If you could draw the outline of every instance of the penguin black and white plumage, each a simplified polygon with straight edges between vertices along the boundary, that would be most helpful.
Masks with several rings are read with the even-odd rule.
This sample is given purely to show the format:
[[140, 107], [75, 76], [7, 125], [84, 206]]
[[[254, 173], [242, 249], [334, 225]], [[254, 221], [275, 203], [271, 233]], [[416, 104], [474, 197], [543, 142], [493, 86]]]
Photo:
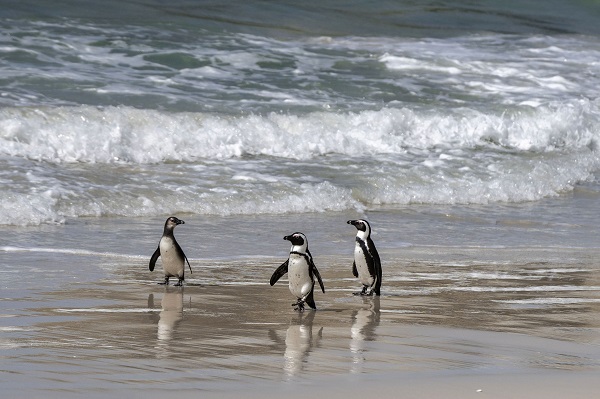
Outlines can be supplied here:
[[308, 242], [306, 237], [303, 233], [297, 232], [282, 239], [290, 241], [292, 245], [288, 259], [280, 266], [274, 272], [270, 280], [270, 285], [273, 286], [283, 275], [288, 274], [289, 286], [290, 292], [297, 297], [297, 302], [292, 304], [297, 311], [303, 311], [305, 303], [312, 308], [316, 310], [316, 306], [313, 295], [315, 282], [315, 276], [318, 281], [323, 293], [325, 293], [324, 286], [320, 274], [315, 265], [311, 254], [308, 248]]
[[175, 239], [173, 232], [175, 227], [180, 224], [184, 224], [184, 221], [172, 216], [167, 219], [164, 226], [164, 230], [157, 249], [151, 257], [148, 270], [153, 271], [158, 258], [162, 256], [162, 262], [165, 278], [162, 284], [169, 285], [169, 277], [178, 277], [178, 282], [174, 286], [181, 286], [184, 280], [185, 262], [187, 262], [191, 274], [192, 269], [186, 256], [181, 248]]
[[358, 229], [355, 242], [354, 259], [352, 270], [353, 275], [359, 279], [363, 286], [362, 291], [356, 294], [363, 295], [380, 295], [380, 290], [382, 278], [382, 270], [379, 255], [375, 246], [370, 237], [371, 233], [371, 229], [370, 224], [365, 220], [360, 219], [356, 220], [350, 220], [346, 223], [353, 225]]

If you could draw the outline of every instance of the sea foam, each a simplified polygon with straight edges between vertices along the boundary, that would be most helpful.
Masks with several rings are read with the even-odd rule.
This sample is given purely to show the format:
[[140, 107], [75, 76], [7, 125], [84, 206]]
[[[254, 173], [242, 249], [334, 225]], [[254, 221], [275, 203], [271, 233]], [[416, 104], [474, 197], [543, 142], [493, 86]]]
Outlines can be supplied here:
[[533, 201], [570, 191], [580, 182], [592, 179], [600, 167], [598, 101], [577, 100], [536, 106], [525, 105], [489, 111], [467, 108], [424, 109], [419, 106], [356, 112], [317, 112], [295, 115], [280, 113], [229, 115], [142, 110], [129, 107], [68, 107], [0, 108], [0, 180], [6, 188], [0, 194], [0, 224], [21, 225], [47, 223], [63, 223], [66, 219], [87, 216], [152, 216], [183, 212], [208, 215], [271, 214], [355, 210], [360, 211], [378, 206], [417, 204], [479, 204]]
[[330, 154], [340, 154], [352, 157], [403, 153], [410, 149], [429, 149], [437, 147], [457, 149], [467, 149], [481, 146], [502, 148], [519, 151], [539, 151], [570, 150], [596, 146], [600, 129], [598, 125], [599, 102], [581, 101], [535, 107], [528, 106], [486, 113], [470, 108], [427, 110], [405, 108], [351, 113], [317, 112], [299, 116], [277, 113], [262, 115], [233, 116], [199, 113], [171, 113], [122, 107], [70, 107], [0, 108], [0, 154], [50, 162], [125, 163], [192, 162], [201, 159], [219, 159], [255, 155], [269, 156], [293, 159], [309, 159]]

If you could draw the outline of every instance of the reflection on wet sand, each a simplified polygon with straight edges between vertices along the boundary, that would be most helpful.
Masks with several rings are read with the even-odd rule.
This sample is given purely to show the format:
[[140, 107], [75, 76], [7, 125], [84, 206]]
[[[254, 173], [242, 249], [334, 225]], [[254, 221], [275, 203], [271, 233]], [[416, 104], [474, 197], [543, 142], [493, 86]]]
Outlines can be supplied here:
[[[179, 288], [171, 287], [166, 287], [161, 300], [161, 310], [159, 314], [157, 334], [157, 339], [158, 341], [157, 348], [165, 350], [168, 346], [173, 337], [177, 325], [183, 318], [183, 287]], [[154, 306], [154, 295], [150, 294], [148, 298], [148, 307], [152, 309]]]
[[[309, 354], [314, 347], [318, 346], [319, 341], [322, 339], [323, 326], [313, 335], [313, 324], [316, 312], [314, 311], [307, 311], [296, 314], [290, 321], [290, 324], [286, 331], [285, 343], [284, 360], [283, 368], [286, 376], [290, 377], [298, 375], [304, 368], [308, 361]], [[273, 340], [277, 342], [283, 341], [279, 337], [276, 332], [271, 331], [270, 335]]]
[[[227, 283], [186, 285], [185, 289], [158, 286], [152, 283], [103, 280], [98, 282], [66, 285], [60, 289], [38, 292], [35, 300], [24, 296], [21, 300], [0, 301], [5, 310], [0, 356], [6, 378], [2, 379], [3, 398], [7, 389], [22, 393], [22, 387], [32, 385], [29, 398], [53, 389], [57, 395], [77, 386], [77, 393], [107, 390], [115, 384], [143, 397], [150, 392], [158, 394], [175, 389], [195, 395], [199, 389], [209, 392], [279, 381], [311, 383], [315, 380], [352, 374], [353, 382], [375, 374], [462, 372], [475, 375], [482, 370], [540, 373], [557, 370], [597, 372], [600, 368], [599, 314], [600, 275], [595, 256], [583, 259], [575, 252], [554, 263], [538, 263], [533, 248], [523, 252], [462, 249], [458, 255], [446, 251], [414, 248], [397, 260], [389, 260], [387, 283], [381, 297], [360, 298], [350, 295], [355, 285], [343, 264], [331, 263], [327, 273], [329, 290], [318, 311], [293, 312], [290, 308], [287, 287], [273, 288], [265, 298], [266, 281], [259, 267], [247, 267], [245, 260], [206, 270]], [[461, 258], [439, 261], [446, 253]]]
[[353, 324], [350, 330], [351, 335], [350, 346], [350, 350], [352, 354], [352, 363], [350, 371], [353, 373], [358, 373], [362, 371], [362, 367], [365, 362], [365, 341], [376, 341], [376, 329], [379, 324], [380, 318], [380, 296], [368, 297], [362, 299], [368, 307], [354, 311], [352, 315]]

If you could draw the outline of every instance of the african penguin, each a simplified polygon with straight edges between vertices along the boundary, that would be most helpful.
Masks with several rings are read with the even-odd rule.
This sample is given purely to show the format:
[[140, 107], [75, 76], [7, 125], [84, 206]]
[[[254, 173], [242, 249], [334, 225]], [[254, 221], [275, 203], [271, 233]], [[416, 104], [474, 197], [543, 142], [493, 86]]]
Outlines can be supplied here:
[[172, 216], [167, 219], [164, 226], [164, 230], [157, 249], [151, 257], [149, 265], [149, 270], [153, 272], [157, 258], [162, 257], [162, 263], [165, 277], [164, 282], [159, 284], [169, 285], [169, 277], [178, 277], [178, 283], [174, 286], [181, 286], [184, 279], [184, 267], [186, 261], [190, 269], [190, 273], [192, 273], [192, 269], [186, 256], [173, 235], [173, 230], [177, 225], [186, 223], [184, 221]]
[[297, 232], [293, 234], [286, 236], [282, 239], [290, 241], [292, 245], [288, 259], [280, 266], [274, 272], [270, 280], [270, 285], [273, 286], [284, 274], [288, 273], [289, 287], [290, 292], [297, 297], [297, 302], [292, 304], [296, 310], [303, 311], [305, 303], [316, 310], [313, 294], [315, 282], [314, 278], [316, 277], [318, 281], [323, 293], [325, 292], [324, 286], [320, 274], [315, 265], [311, 254], [308, 248], [308, 244], [306, 236], [303, 233]]
[[382, 271], [380, 259], [378, 253], [374, 244], [370, 237], [371, 231], [370, 224], [365, 220], [359, 219], [357, 220], [349, 220], [347, 223], [355, 226], [358, 229], [355, 241], [354, 260], [352, 269], [353, 275], [359, 279], [363, 286], [362, 291], [355, 295], [380, 295], [380, 291], [382, 276]]

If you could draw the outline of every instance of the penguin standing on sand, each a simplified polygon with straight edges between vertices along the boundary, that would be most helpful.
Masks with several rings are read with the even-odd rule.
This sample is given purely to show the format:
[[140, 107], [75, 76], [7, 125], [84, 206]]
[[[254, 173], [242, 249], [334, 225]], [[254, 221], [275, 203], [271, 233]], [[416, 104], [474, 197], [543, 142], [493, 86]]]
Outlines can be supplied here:
[[178, 277], [178, 282], [174, 286], [181, 286], [184, 279], [184, 267], [186, 261], [192, 274], [192, 269], [186, 256], [181, 248], [175, 239], [173, 232], [175, 227], [180, 224], [184, 224], [184, 221], [172, 216], [167, 219], [164, 226], [164, 230], [157, 249], [151, 257], [148, 270], [153, 271], [158, 258], [162, 256], [162, 262], [165, 278], [164, 283], [158, 283], [168, 285], [170, 277]]
[[354, 295], [380, 295], [380, 291], [382, 276], [382, 271], [380, 259], [378, 253], [374, 244], [370, 237], [371, 231], [370, 224], [365, 220], [360, 219], [358, 220], [350, 220], [346, 222], [353, 225], [358, 229], [355, 242], [354, 260], [352, 269], [353, 275], [359, 279], [363, 286], [362, 291]]
[[280, 266], [274, 272], [270, 280], [270, 285], [273, 286], [283, 275], [288, 274], [289, 286], [290, 292], [297, 297], [297, 302], [292, 304], [296, 310], [303, 311], [305, 303], [316, 310], [313, 294], [315, 282], [314, 278], [316, 277], [318, 281], [323, 293], [325, 293], [324, 286], [320, 274], [315, 265], [309, 250], [306, 236], [303, 233], [297, 232], [282, 239], [290, 241], [292, 245], [288, 259]]

